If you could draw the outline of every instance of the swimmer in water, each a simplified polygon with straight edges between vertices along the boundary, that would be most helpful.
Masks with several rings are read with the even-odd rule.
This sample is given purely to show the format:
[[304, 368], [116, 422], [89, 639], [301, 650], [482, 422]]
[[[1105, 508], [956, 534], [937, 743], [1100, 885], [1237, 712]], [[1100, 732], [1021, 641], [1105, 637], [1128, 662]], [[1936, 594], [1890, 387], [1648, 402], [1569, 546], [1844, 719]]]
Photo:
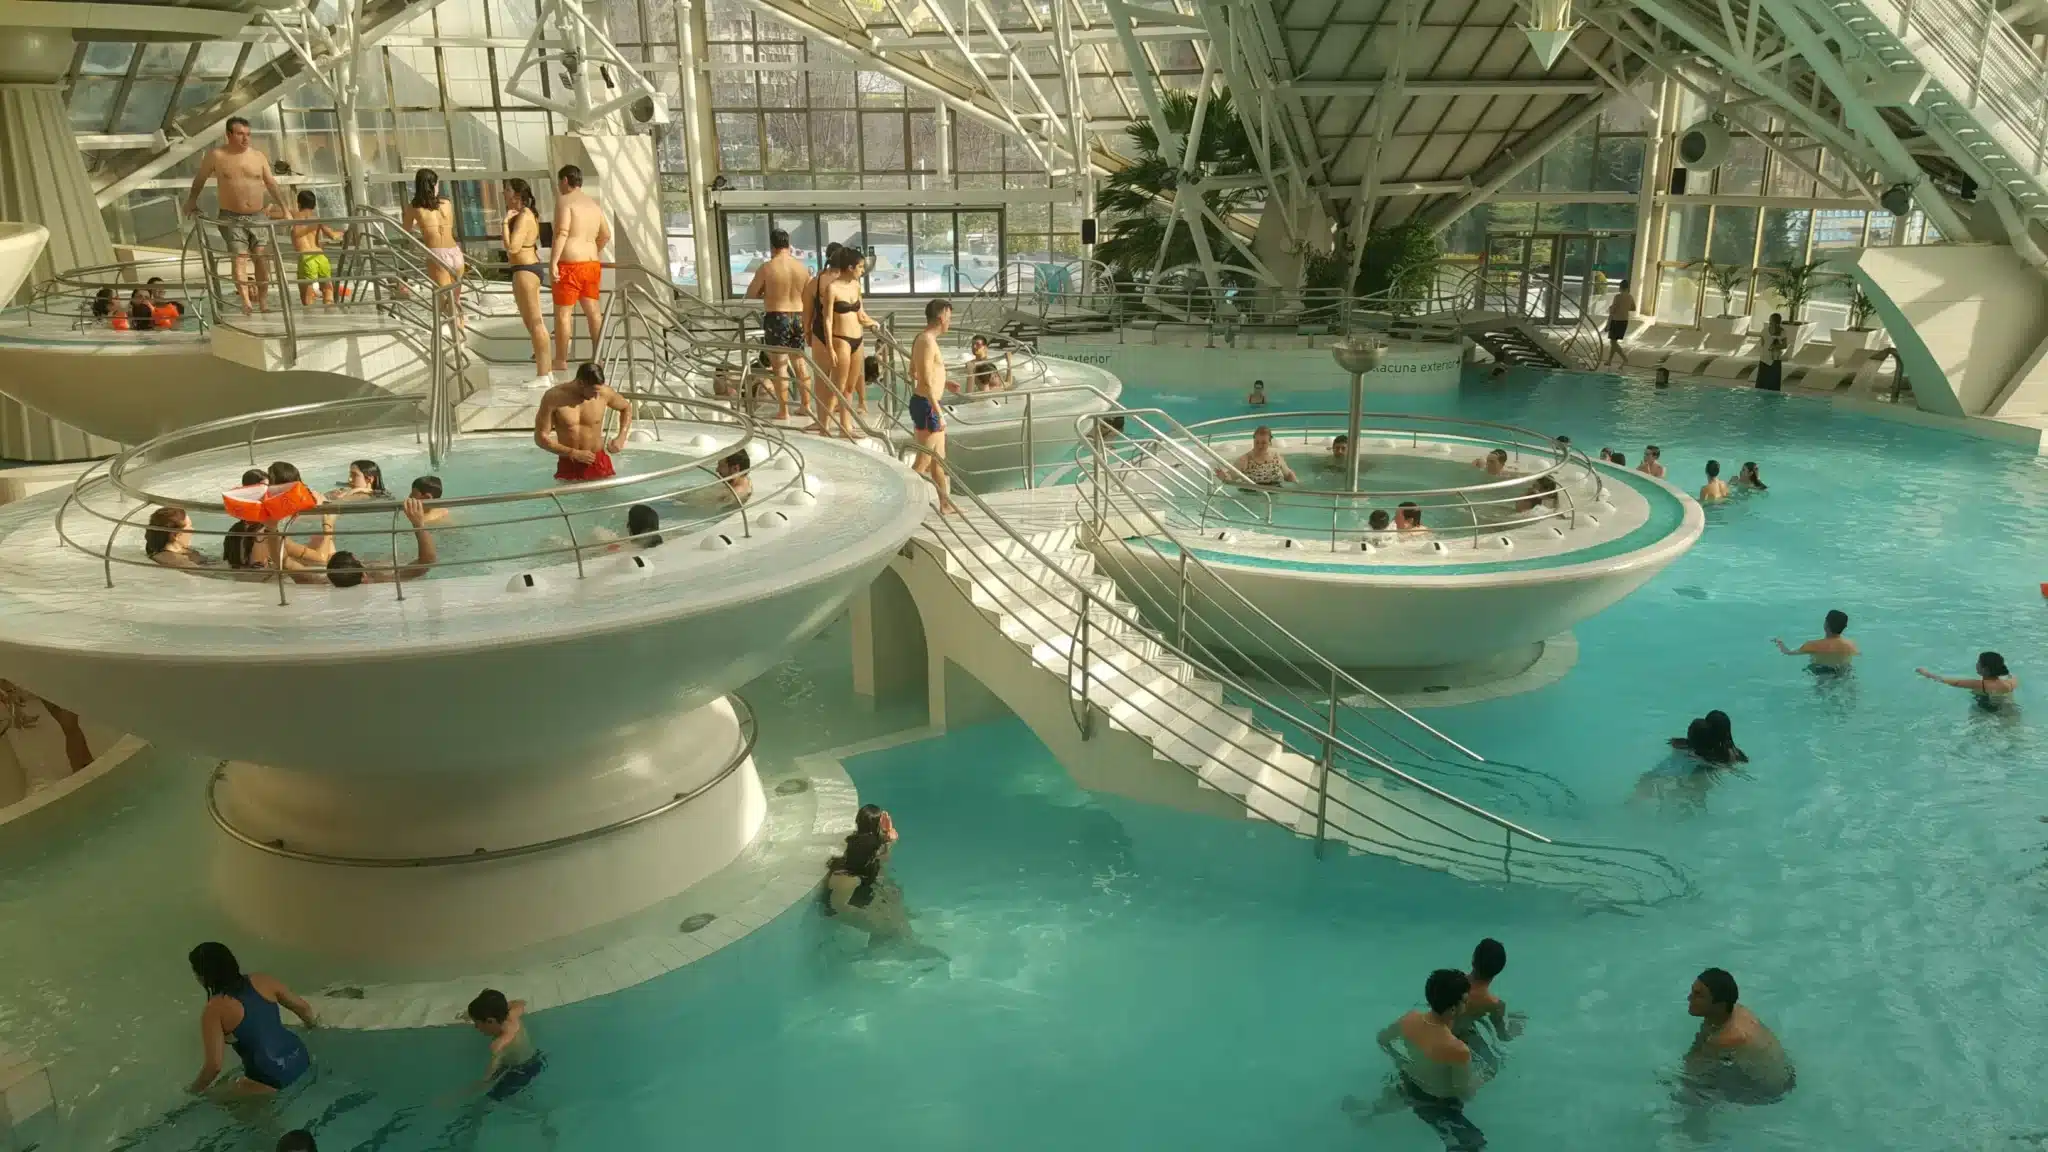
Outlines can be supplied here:
[[1784, 1098], [1796, 1085], [1796, 1073], [1777, 1039], [1748, 1008], [1737, 1004], [1739, 992], [1735, 979], [1725, 970], [1709, 967], [1692, 983], [1687, 1000], [1687, 1012], [1702, 1021], [1684, 1060], [1677, 1098], [1691, 1111], [1715, 1102], [1755, 1105], [1774, 1103]]
[[309, 1029], [318, 1024], [310, 1006], [276, 978], [260, 972], [244, 974], [231, 950], [219, 942], [205, 942], [191, 950], [187, 961], [208, 997], [202, 1013], [203, 1066], [188, 1090], [195, 1095], [208, 1091], [220, 1079], [226, 1049], [231, 1045], [242, 1064], [240, 1077], [225, 1084], [224, 1092], [231, 1097], [269, 1096], [295, 1083], [310, 1067], [310, 1055], [302, 1039], [283, 1025], [279, 1007], [287, 1008]]
[[1473, 460], [1472, 465], [1490, 476], [1499, 477], [1507, 474], [1508, 454], [1504, 449], [1495, 448], [1484, 457]]
[[1789, 648], [1780, 638], [1774, 637], [1772, 641], [1783, 655], [1804, 655], [1810, 657], [1810, 670], [1817, 674], [1839, 674], [1849, 670], [1853, 658], [1859, 654], [1858, 645], [1842, 636], [1848, 624], [1848, 617], [1841, 610], [1829, 610], [1825, 616], [1823, 637], [1806, 642], [1797, 648]]
[[477, 1031], [490, 1038], [489, 1059], [483, 1078], [472, 1086], [471, 1093], [475, 1098], [464, 1116], [450, 1127], [450, 1146], [473, 1149], [480, 1134], [484, 1109], [493, 1103], [507, 1103], [533, 1116], [539, 1123], [546, 1147], [554, 1148], [557, 1136], [549, 1120], [526, 1101], [516, 1099], [547, 1068], [546, 1056], [538, 1049], [525, 1018], [526, 1001], [508, 999], [499, 990], [486, 988], [467, 1007], [465, 1016]]
[[1977, 676], [1973, 678], [1953, 678], [1942, 676], [1923, 667], [1916, 670], [1918, 674], [1949, 686], [1968, 690], [1975, 694], [1975, 702], [1981, 710], [1996, 712], [2011, 704], [2013, 695], [2017, 687], [2017, 679], [2009, 670], [2002, 656], [1998, 652], [1984, 651], [1978, 657], [1976, 663]]
[[1493, 993], [1491, 985], [1505, 968], [1507, 957], [1504, 945], [1491, 938], [1485, 938], [1475, 947], [1469, 977], [1471, 990], [1459, 1011], [1454, 1033], [1471, 1048], [1485, 1075], [1490, 1078], [1497, 1073], [1503, 1056], [1501, 1044], [1516, 1035], [1518, 1020], [1510, 1019], [1504, 1000]]
[[1267, 405], [1268, 399], [1265, 389], [1265, 384], [1263, 380], [1254, 380], [1251, 391], [1245, 400], [1249, 407], [1263, 407]]
[[1720, 478], [1720, 465], [1718, 460], [1708, 460], [1705, 467], [1706, 481], [1701, 490], [1698, 497], [1701, 503], [1717, 503], [1725, 501], [1730, 495], [1729, 485]]
[[1454, 1031], [1472, 984], [1465, 972], [1441, 968], [1429, 976], [1424, 987], [1428, 1010], [1409, 1012], [1380, 1032], [1376, 1040], [1395, 1065], [1395, 1074], [1378, 1101], [1370, 1104], [1350, 1096], [1342, 1104], [1359, 1124], [1385, 1113], [1408, 1108], [1437, 1134], [1447, 1152], [1476, 1152], [1487, 1145], [1483, 1132], [1463, 1113], [1464, 1104], [1476, 1094], [1483, 1081], [1473, 1065], [1471, 1049]]
[[1661, 462], [1661, 448], [1657, 445], [1652, 444], [1645, 447], [1641, 464], [1637, 468], [1638, 472], [1652, 477], [1661, 479], [1665, 477], [1666, 471]]

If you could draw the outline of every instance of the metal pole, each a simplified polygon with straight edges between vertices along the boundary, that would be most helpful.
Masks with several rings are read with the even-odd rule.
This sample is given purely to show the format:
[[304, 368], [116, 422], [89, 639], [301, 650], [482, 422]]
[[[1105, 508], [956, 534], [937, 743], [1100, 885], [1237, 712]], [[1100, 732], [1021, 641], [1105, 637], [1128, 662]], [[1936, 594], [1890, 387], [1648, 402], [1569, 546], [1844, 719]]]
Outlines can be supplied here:
[[1362, 374], [1354, 372], [1350, 377], [1350, 396], [1347, 429], [1346, 478], [1348, 491], [1355, 492], [1359, 490], [1360, 466], [1360, 444], [1362, 416]]
[[1024, 393], [1025, 407], [1022, 435], [1022, 443], [1025, 471], [1026, 489], [1035, 488], [1035, 438], [1032, 423], [1032, 393], [1028, 391]]

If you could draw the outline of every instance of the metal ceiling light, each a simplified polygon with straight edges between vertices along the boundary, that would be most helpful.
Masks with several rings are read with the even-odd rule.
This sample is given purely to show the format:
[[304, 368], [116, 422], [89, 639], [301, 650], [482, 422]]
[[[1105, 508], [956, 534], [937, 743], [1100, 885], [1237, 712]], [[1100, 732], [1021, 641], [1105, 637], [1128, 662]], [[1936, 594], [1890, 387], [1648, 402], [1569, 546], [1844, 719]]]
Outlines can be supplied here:
[[1572, 0], [1532, 0], [1531, 5], [1535, 23], [1522, 25], [1522, 29], [1528, 37], [1534, 51], [1546, 70], [1554, 66], [1574, 33], [1583, 26], [1583, 22], [1572, 20]]

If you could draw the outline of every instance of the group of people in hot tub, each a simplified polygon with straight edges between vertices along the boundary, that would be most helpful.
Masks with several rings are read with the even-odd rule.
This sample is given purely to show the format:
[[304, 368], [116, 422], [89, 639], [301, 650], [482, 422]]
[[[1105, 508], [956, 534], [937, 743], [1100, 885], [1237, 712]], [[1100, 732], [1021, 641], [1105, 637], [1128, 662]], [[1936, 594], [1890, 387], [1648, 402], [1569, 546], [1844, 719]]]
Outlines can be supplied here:
[[[189, 570], [228, 569], [238, 578], [260, 581], [273, 578], [279, 571], [301, 585], [325, 582], [340, 588], [420, 579], [440, 558], [433, 529], [449, 520], [450, 509], [427, 506], [445, 496], [443, 481], [436, 475], [415, 477], [400, 507], [414, 541], [412, 561], [366, 564], [355, 552], [336, 547], [336, 513], [321, 514], [318, 533], [304, 542], [290, 538], [282, 521], [237, 520], [225, 534], [218, 559], [194, 547], [194, 527], [189, 513], [179, 506], [158, 507], [148, 518], [144, 532], [144, 555], [162, 567]], [[595, 530], [596, 545], [606, 551], [655, 547], [662, 542], [660, 513], [652, 504], [636, 503], [627, 508], [623, 535], [603, 527]], [[324, 505], [354, 500], [391, 500], [378, 462], [360, 458], [350, 463], [347, 481], [326, 493]], [[742, 504], [751, 497], [750, 459], [740, 448], [719, 461], [714, 472], [723, 483], [713, 490], [721, 504]], [[273, 488], [303, 483], [301, 471], [290, 462], [277, 461], [267, 469], [249, 469], [241, 476], [241, 485]]]
[[[1252, 446], [1228, 467], [1215, 469], [1218, 479], [1271, 488], [1300, 483], [1299, 477], [1282, 454], [1275, 449], [1271, 427], [1262, 424], [1254, 429]], [[1369, 531], [1407, 538], [1426, 536], [1429, 531], [1423, 520], [1423, 510], [1415, 501], [1403, 501], [1391, 512], [1375, 508], [1368, 517]], [[1552, 476], [1538, 475], [1523, 492], [1511, 498], [1512, 513], [1518, 518], [1526, 518], [1526, 514], [1548, 515], [1557, 512], [1562, 488]], [[1320, 458], [1319, 469], [1325, 473], [1345, 474], [1352, 449], [1348, 435], [1338, 434], [1331, 440], [1327, 454]], [[1490, 480], [1511, 479], [1516, 475], [1509, 467], [1509, 453], [1499, 447], [1470, 462]], [[1510, 506], [1506, 500], [1490, 504], [1482, 500], [1471, 504], [1481, 515]], [[1370, 471], [1370, 465], [1361, 459], [1360, 472]]]

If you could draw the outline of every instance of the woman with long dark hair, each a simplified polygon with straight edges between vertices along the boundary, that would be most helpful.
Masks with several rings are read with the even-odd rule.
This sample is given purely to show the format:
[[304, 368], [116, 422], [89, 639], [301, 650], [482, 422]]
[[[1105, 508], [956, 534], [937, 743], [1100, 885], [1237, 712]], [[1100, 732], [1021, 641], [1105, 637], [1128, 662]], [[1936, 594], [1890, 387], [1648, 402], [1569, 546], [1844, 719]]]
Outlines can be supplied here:
[[[413, 195], [402, 216], [402, 225], [409, 230], [416, 231], [433, 258], [428, 263], [428, 271], [438, 286], [458, 285], [465, 265], [464, 252], [456, 238], [453, 203], [440, 192], [440, 178], [433, 169], [422, 168], [416, 171]], [[449, 308], [455, 333], [459, 337], [464, 333], [458, 288], [449, 296]]]
[[831, 416], [836, 407], [842, 435], [851, 440], [856, 438], [849, 408], [856, 406], [865, 412], [865, 393], [860, 352], [865, 330], [875, 323], [864, 311], [859, 287], [866, 263], [861, 247], [849, 244], [830, 256], [826, 271], [816, 279], [808, 302], [810, 313], [808, 324], [814, 355], [830, 372], [834, 387], [822, 390], [817, 431], [830, 436]]
[[539, 256], [540, 227], [535, 196], [528, 181], [512, 177], [503, 184], [507, 209], [503, 233], [516, 304], [531, 341], [537, 378], [552, 383], [550, 371], [552, 348], [542, 309], [540, 292], [544, 285], [546, 266]]
[[243, 1075], [226, 1086], [230, 1096], [267, 1096], [296, 1082], [310, 1067], [310, 1056], [302, 1039], [284, 1026], [278, 1006], [290, 1009], [308, 1029], [318, 1024], [311, 1007], [280, 981], [264, 973], [243, 973], [234, 954], [222, 943], [208, 941], [192, 949], [188, 957], [192, 971], [208, 997], [201, 1016], [203, 1053], [203, 1068], [188, 1089], [195, 1094], [204, 1092], [220, 1078], [226, 1048], [232, 1045], [242, 1064]]
[[1918, 674], [1949, 686], [1964, 689], [1973, 693], [1976, 705], [1986, 712], [1998, 712], [2012, 703], [2017, 687], [2017, 678], [2010, 671], [2001, 654], [1994, 651], [1984, 651], [1978, 656], [1975, 667], [1977, 675], [1971, 678], [1951, 678], [1935, 673], [1924, 667], [1917, 669]]

